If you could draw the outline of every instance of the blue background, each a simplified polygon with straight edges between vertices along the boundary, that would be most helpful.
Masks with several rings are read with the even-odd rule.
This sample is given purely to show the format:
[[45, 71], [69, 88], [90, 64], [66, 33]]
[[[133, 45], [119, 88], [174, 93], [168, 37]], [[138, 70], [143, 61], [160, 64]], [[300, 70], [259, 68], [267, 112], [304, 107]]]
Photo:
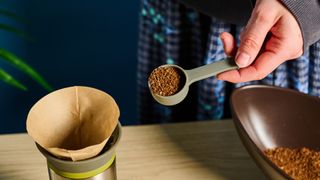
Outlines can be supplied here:
[[[11, 33], [0, 31], [0, 48], [4, 48], [14, 53], [36, 69], [55, 89], [76, 85], [82, 85], [94, 87], [102, 90], [113, 96], [120, 108], [120, 120], [124, 125], [137, 124], [136, 87], [136, 74], [139, 1], [98, 1], [72, 0], [68, 1], [30, 0], [26, 1], [13, 0], [0, 2], [1, 7], [8, 9], [27, 19], [27, 24], [20, 23], [1, 17], [0, 22], [10, 24], [23, 30], [29, 35], [35, 38], [36, 42], [30, 42], [22, 39]], [[27, 92], [22, 91], [7, 85], [0, 81], [0, 133], [25, 132], [25, 121], [29, 110], [35, 102], [48, 93], [43, 88], [21, 72], [0, 60], [0, 67], [3, 68], [29, 88]]]

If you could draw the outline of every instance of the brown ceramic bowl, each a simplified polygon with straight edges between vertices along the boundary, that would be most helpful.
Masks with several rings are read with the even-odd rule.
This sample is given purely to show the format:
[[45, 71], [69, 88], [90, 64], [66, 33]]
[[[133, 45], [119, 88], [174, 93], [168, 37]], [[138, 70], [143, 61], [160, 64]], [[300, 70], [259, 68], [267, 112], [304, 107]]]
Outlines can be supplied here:
[[270, 179], [290, 179], [290, 177], [283, 172], [264, 155], [263, 151], [269, 148], [281, 147], [296, 148], [307, 147], [311, 149], [319, 151], [320, 149], [320, 98], [308, 95], [292, 90], [270, 86], [258, 85], [252, 85], [237, 89], [232, 93], [231, 100], [232, 113], [235, 125], [239, 135], [244, 145], [257, 164], [267, 175]]

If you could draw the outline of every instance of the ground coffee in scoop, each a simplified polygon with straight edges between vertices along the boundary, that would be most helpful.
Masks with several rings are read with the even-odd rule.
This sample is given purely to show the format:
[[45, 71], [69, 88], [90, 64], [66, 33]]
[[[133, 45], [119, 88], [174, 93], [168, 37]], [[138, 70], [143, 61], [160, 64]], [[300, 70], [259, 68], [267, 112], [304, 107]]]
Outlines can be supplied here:
[[154, 69], [149, 77], [148, 81], [152, 92], [159, 95], [164, 96], [168, 96], [173, 95], [180, 91], [181, 89], [184, 85], [185, 81], [184, 76], [181, 71], [177, 68], [173, 67], [159, 67], [155, 69]]

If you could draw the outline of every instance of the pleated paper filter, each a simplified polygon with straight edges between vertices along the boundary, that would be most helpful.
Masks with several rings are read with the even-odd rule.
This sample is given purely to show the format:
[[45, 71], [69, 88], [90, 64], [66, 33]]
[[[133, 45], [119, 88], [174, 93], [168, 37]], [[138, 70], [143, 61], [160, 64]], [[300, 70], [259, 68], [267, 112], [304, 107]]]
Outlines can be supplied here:
[[87, 159], [96, 156], [103, 148], [117, 125], [119, 116], [119, 109], [113, 98], [105, 92], [93, 88], [87, 87], [76, 86], [62, 89], [53, 92], [40, 99], [31, 109], [27, 118], [27, 130], [29, 135], [41, 146], [53, 155], [59, 158], [66, 159], [70, 159], [73, 161], [77, 161]]

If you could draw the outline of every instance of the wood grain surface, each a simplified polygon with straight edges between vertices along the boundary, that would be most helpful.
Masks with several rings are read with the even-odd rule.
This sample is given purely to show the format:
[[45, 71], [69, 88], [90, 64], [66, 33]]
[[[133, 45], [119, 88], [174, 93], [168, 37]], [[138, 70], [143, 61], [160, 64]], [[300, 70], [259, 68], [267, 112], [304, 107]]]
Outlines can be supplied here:
[[[194, 180], [229, 179], [235, 180], [244, 179], [246, 180], [267, 179], [262, 172], [253, 161], [243, 146], [238, 136], [231, 120], [225, 120], [221, 121], [210, 121], [166, 124], [160, 125], [127, 126], [123, 127], [123, 135], [120, 143], [117, 149], [117, 171], [119, 180]], [[9, 135], [0, 135], [0, 180], [43, 180], [48, 179], [48, 176], [44, 157], [39, 153], [30, 137], [26, 134], [13, 134]]]

